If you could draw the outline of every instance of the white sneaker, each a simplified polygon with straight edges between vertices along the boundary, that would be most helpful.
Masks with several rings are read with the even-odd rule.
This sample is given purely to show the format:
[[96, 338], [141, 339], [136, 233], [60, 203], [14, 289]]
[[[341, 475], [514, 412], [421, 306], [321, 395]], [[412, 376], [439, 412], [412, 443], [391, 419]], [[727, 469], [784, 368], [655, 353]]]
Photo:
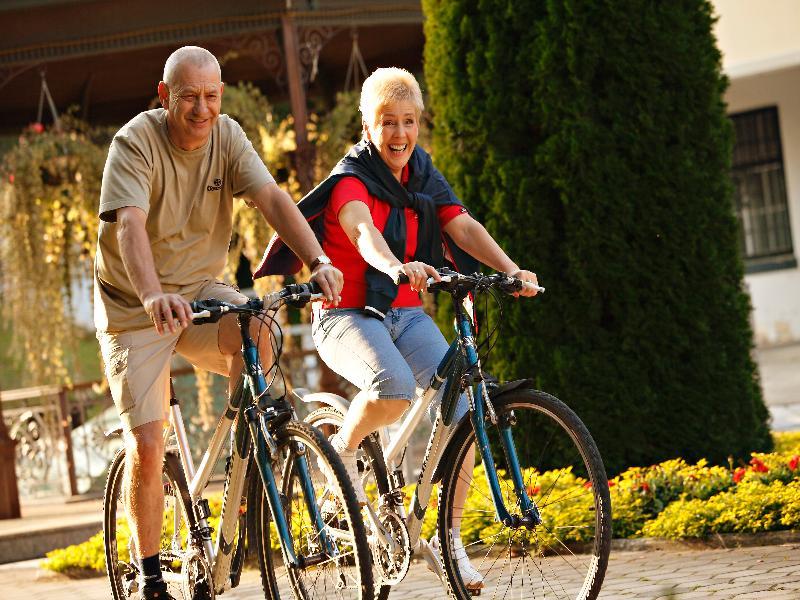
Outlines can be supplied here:
[[[484, 585], [484, 579], [482, 574], [476, 569], [472, 565], [461, 540], [460, 536], [453, 539], [453, 545], [454, 555], [460, 572], [461, 578], [465, 585], [469, 589], [481, 589]], [[434, 534], [427, 545], [431, 553], [435, 555], [440, 565], [441, 563], [438, 535]], [[428, 568], [435, 572], [429, 563]]]
[[[357, 502], [360, 506], [366, 505], [368, 501], [358, 469], [356, 457], [357, 452], [348, 449], [346, 445], [337, 433], [330, 437], [330, 441], [334, 449], [339, 456], [351, 481], [355, 491]], [[323, 471], [327, 471], [327, 467], [323, 467]], [[330, 474], [325, 474], [330, 478]]]

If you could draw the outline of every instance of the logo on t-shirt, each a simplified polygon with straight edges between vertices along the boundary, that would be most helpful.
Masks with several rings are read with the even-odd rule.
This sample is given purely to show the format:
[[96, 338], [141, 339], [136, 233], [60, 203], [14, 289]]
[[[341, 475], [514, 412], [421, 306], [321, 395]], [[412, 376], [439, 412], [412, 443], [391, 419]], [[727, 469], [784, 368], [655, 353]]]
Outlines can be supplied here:
[[207, 190], [208, 192], [217, 191], [221, 189], [222, 188], [223, 180], [219, 178], [215, 178], [213, 182], [213, 185], [209, 185], [207, 186]]

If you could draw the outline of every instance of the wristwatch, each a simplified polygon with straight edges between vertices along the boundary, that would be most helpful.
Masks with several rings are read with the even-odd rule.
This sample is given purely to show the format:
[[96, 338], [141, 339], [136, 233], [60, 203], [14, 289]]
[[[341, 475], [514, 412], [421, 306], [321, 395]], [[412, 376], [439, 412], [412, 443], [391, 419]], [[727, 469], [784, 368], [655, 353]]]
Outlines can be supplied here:
[[323, 264], [329, 265], [333, 264], [330, 258], [323, 254], [313, 260], [310, 265], [310, 270], [313, 271], [319, 266]]

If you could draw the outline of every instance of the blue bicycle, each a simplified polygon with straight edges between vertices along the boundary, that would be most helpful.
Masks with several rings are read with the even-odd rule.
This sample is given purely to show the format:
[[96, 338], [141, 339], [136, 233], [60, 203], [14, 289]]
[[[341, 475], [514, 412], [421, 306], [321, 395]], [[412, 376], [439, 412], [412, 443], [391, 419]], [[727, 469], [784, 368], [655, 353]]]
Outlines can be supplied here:
[[[592, 600], [598, 597], [607, 566], [611, 541], [611, 503], [605, 470], [598, 450], [587, 428], [570, 408], [553, 396], [535, 389], [531, 379], [498, 384], [484, 373], [478, 351], [491, 349], [491, 334], [482, 349], [477, 343], [473, 323], [463, 303], [471, 295], [491, 294], [500, 302], [498, 293], [514, 294], [528, 284], [503, 274], [461, 274], [441, 269], [441, 282], [428, 281], [428, 289], [452, 295], [455, 317], [456, 337], [428, 385], [418, 396], [392, 438], [385, 429], [366, 437], [360, 447], [359, 469], [368, 498], [365, 521], [372, 549], [378, 598], [383, 600], [407, 573], [412, 553], [421, 553], [454, 597], [461, 599], [486, 592], [493, 598], [546, 598]], [[402, 463], [409, 440], [443, 386], [443, 396], [408, 509], [406, 509]], [[305, 420], [316, 426], [340, 427], [349, 403], [338, 395], [294, 391], [306, 402], [320, 402], [325, 406], [312, 412]], [[436, 483], [440, 484], [436, 535], [428, 541], [421, 536], [426, 511]], [[470, 411], [456, 423], [454, 417], [457, 400], [466, 393]], [[459, 502], [456, 488], [467, 486], [466, 499]]]
[[[195, 468], [178, 401], [173, 394], [170, 403], [170, 426], [165, 430], [166, 452], [163, 468], [164, 510], [160, 549], [163, 576], [174, 596], [188, 600], [211, 600], [239, 583], [246, 553], [257, 557], [265, 599], [293, 597], [302, 600], [331, 597], [358, 600], [373, 600], [373, 587], [370, 551], [353, 486], [336, 452], [318, 430], [296, 419], [293, 407], [283, 398], [272, 398], [267, 379], [276, 372], [281, 350], [280, 335], [273, 336], [274, 364], [264, 372], [250, 328], [252, 318], [275, 325], [271, 314], [286, 303], [302, 305], [319, 296], [316, 284], [297, 284], [239, 306], [215, 300], [193, 302], [193, 324], [217, 322], [224, 314], [237, 314], [245, 366], [243, 377], [229, 399], [199, 466]], [[123, 490], [125, 454], [124, 447], [111, 462], [104, 497], [104, 538], [106, 565], [114, 600], [138, 597], [139, 564], [127, 514]], [[226, 441], [230, 451], [226, 461], [224, 493], [216, 538], [212, 540], [211, 509], [203, 494]]]

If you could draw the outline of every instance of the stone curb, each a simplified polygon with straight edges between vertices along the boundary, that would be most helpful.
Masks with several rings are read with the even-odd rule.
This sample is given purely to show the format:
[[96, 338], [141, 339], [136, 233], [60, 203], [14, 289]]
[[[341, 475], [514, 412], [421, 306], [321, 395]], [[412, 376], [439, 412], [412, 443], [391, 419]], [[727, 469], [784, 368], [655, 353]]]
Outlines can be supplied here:
[[632, 551], [676, 551], [721, 549], [789, 544], [800, 544], [800, 531], [774, 531], [745, 534], [732, 533], [728, 534], [715, 534], [703, 539], [692, 539], [674, 540], [659, 538], [612, 539], [612, 552]]
[[15, 562], [44, 557], [46, 553], [52, 550], [84, 542], [97, 533], [102, 530], [102, 521], [77, 524], [10, 534], [0, 537], [0, 564]]

